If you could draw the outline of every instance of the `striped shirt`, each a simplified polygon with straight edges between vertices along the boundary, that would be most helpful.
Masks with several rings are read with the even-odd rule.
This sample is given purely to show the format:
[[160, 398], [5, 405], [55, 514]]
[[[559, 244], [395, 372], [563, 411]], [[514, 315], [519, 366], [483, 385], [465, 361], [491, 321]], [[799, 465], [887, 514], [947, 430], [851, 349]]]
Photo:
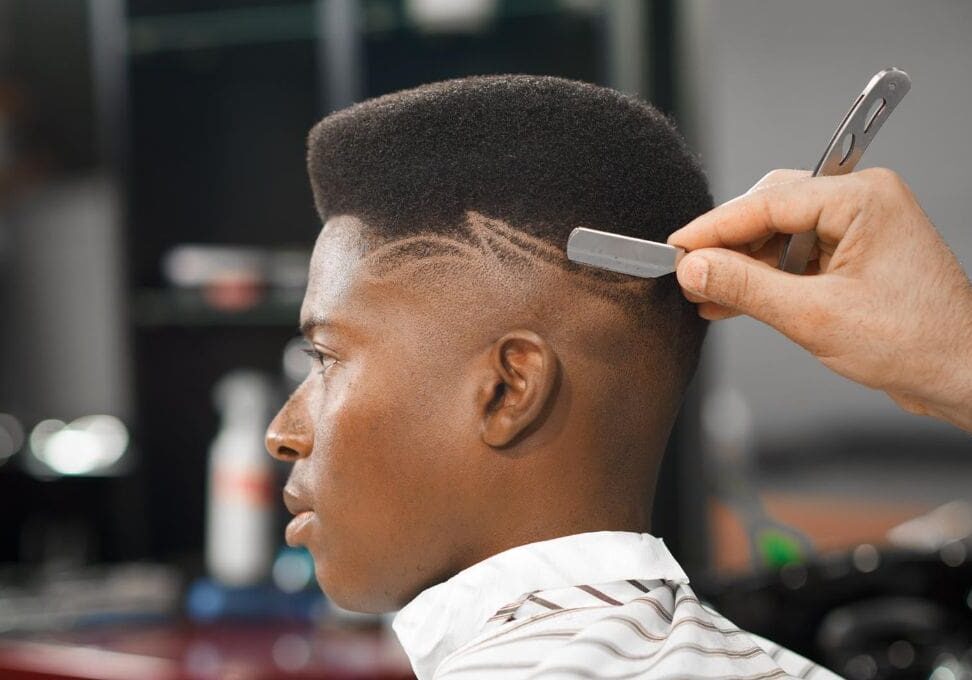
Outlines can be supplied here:
[[422, 592], [396, 615], [393, 626], [419, 680], [442, 680], [542, 678], [548, 680], [583, 678], [735, 678], [739, 680], [770, 680], [778, 678], [834, 679], [838, 676], [789, 650], [744, 631], [697, 599], [685, 575], [660, 538], [629, 532], [593, 532], [524, 545], [497, 554]]

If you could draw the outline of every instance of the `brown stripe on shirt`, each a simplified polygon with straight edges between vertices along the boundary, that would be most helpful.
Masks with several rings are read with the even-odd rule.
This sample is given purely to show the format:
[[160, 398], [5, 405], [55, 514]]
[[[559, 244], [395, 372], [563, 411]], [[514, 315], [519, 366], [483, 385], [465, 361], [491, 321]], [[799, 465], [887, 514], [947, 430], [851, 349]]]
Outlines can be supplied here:
[[509, 634], [517, 630], [534, 624], [540, 621], [552, 618], [587, 610], [602, 609], [606, 605], [596, 605], [551, 611], [535, 615], [519, 621], [507, 628], [500, 628], [491, 635], [481, 640], [473, 647], [469, 651], [498, 638]]
[[[529, 676], [535, 678], [550, 674], [568, 674], [574, 677], [580, 677], [601, 680], [622, 680], [642, 676], [647, 669], [643, 667], [631, 672], [615, 675], [602, 675], [589, 668], [578, 666], [556, 666], [545, 668]], [[530, 665], [497, 664], [487, 664], [483, 663], [465, 666], [450, 670], [443, 674], [446, 678], [453, 674], [459, 673], [504, 670], [516, 668], [534, 668], [538, 663]], [[776, 678], [787, 677], [787, 673], [782, 669], [778, 668], [769, 672], [747, 676], [724, 677], [720, 676], [719, 680], [772, 680]], [[690, 676], [680, 672], [678, 675], [666, 676], [666, 680], [689, 680], [693, 678], [712, 680], [712, 676]]]
[[601, 621], [614, 621], [625, 624], [634, 632], [645, 640], [656, 642], [667, 639], [673, 631], [683, 626], [693, 626], [725, 635], [750, 635], [745, 631], [738, 629], [723, 629], [708, 621], [694, 617], [681, 618], [659, 635], [652, 633], [645, 628], [640, 621], [632, 617], [621, 615], [605, 616]]
[[545, 599], [531, 594], [527, 599], [528, 600], [552, 610], [560, 610], [565, 608], [557, 604]]
[[671, 623], [673, 619], [672, 612], [656, 599], [653, 597], [649, 596], [647, 597], [637, 598], [630, 601], [629, 604], [634, 603], [645, 604], [653, 608], [660, 617], [668, 623]]
[[525, 641], [536, 640], [571, 638], [578, 634], [582, 629], [560, 629], [527, 634], [507, 639], [502, 638], [495, 640], [488, 644], [480, 644], [474, 647], [456, 654], [455, 659], [459, 660], [466, 657], [475, 655], [483, 651], [518, 643]]
[[[573, 676], [589, 678], [609, 678], [613, 680], [643, 676], [645, 672], [657, 665], [669, 654], [666, 653], [647, 666], [643, 666], [632, 672], [619, 675], [601, 675], [593, 670], [579, 666], [560, 666], [545, 668], [529, 677], [533, 678], [541, 677], [549, 673], [568, 673]], [[721, 650], [695, 646], [698, 649], [691, 649], [692, 645], [677, 645], [668, 652], [672, 653], [686, 649], [710, 656], [720, 656], [733, 658], [746, 657], [751, 657], [761, 652], [761, 649], [745, 650], [750, 653]], [[767, 680], [774, 678], [786, 677], [787, 673], [781, 667], [775, 670], [757, 675], [744, 676], [733, 680]], [[680, 680], [690, 677], [682, 673], [676, 676]], [[726, 677], [719, 680], [731, 680]]]
[[616, 606], [622, 606], [624, 603], [611, 597], [589, 585], [578, 585], [577, 588], [609, 604]]
[[[692, 626], [721, 633], [727, 635], [750, 635], [741, 629], [727, 630], [720, 628], [709, 622], [692, 617], [681, 619], [661, 634], [653, 634], [643, 627], [640, 621], [628, 616], [617, 615], [601, 618], [599, 622], [609, 621], [622, 623], [630, 628], [640, 637], [650, 642], [661, 642], [669, 638], [671, 632], [683, 626]], [[456, 659], [486, 650], [535, 639], [574, 637], [583, 629], [559, 629], [556, 630], [532, 633], [506, 638], [502, 636], [495, 638], [488, 644], [481, 643], [458, 655]], [[564, 613], [576, 610], [562, 609]]]
[[687, 642], [669, 646], [663, 645], [653, 651], [643, 654], [634, 654], [626, 652], [609, 640], [587, 637], [581, 637], [573, 641], [574, 645], [584, 644], [598, 647], [610, 653], [620, 659], [628, 661], [652, 661], [642, 669], [654, 667], [673, 654], [687, 651], [706, 656], [713, 656], [731, 658], [750, 658], [764, 654], [763, 650], [757, 646], [742, 650], [706, 647], [696, 643]]

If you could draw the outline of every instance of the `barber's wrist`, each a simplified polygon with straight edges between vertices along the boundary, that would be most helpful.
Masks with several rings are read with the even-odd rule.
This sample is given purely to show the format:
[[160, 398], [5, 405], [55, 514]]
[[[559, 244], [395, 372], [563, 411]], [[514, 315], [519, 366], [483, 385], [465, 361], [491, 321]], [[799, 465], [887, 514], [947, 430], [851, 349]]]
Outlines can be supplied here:
[[959, 379], [956, 385], [956, 397], [950, 407], [945, 410], [942, 415], [947, 420], [971, 433], [972, 433], [972, 328], [966, 337], [966, 351], [958, 370]]
[[[969, 304], [969, 314], [962, 317], [955, 343], [954, 361], [946, 362], [944, 375], [940, 386], [934, 394], [930, 394], [926, 406], [929, 415], [945, 420], [972, 433], [972, 304]], [[972, 292], [969, 300], [972, 302]]]
[[885, 387], [888, 394], [901, 408], [913, 414], [934, 417], [951, 423], [972, 433], [972, 287], [965, 305], [957, 303], [950, 330], [947, 324], [923, 354], [912, 356], [894, 384]]

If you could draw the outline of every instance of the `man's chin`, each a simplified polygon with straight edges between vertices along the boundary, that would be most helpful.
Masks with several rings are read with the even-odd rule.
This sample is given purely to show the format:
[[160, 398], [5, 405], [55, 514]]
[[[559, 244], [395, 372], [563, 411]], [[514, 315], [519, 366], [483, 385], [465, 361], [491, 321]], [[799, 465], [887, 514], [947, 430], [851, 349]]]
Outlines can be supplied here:
[[361, 584], [353, 584], [342, 578], [323, 565], [315, 558], [316, 578], [318, 583], [330, 602], [341, 609], [352, 612], [364, 614], [382, 614], [398, 610], [406, 603], [390, 596], [380, 584], [371, 587]]

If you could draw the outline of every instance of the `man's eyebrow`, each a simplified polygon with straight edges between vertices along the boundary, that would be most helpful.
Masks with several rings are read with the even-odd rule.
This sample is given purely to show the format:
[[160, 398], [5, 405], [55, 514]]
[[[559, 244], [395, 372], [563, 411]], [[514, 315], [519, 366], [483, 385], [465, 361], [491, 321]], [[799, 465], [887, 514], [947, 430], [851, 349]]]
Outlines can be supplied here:
[[300, 334], [306, 337], [310, 335], [315, 328], [325, 326], [333, 326], [334, 324], [327, 318], [320, 316], [319, 316], [309, 318], [300, 324], [299, 330]]

